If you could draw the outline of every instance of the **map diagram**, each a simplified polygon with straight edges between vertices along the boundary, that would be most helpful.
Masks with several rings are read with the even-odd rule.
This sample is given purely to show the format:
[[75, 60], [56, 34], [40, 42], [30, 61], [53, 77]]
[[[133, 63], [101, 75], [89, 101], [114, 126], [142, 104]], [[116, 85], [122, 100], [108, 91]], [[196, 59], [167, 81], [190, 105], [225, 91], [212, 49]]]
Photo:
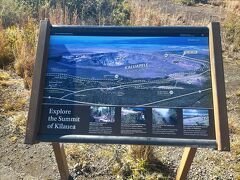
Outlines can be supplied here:
[[138, 37], [104, 36], [71, 36], [51, 35], [50, 42], [47, 70], [45, 77], [45, 84], [43, 104], [54, 104], [73, 105], [77, 104], [91, 106], [115, 106], [138, 107], [191, 107], [212, 108], [212, 96], [210, 72], [210, 63], [208, 41], [208, 37]]

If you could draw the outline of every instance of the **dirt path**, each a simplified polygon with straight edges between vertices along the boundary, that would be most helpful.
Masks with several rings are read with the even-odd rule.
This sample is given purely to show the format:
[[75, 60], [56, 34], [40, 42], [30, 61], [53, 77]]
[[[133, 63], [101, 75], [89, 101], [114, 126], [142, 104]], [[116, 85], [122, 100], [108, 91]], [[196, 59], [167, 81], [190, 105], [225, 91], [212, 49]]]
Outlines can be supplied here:
[[[0, 110], [1, 113], [0, 118], [0, 180], [35, 179], [58, 179], [58, 174], [57, 169], [54, 157], [51, 146], [46, 143], [42, 143], [32, 146], [23, 144], [24, 138], [23, 134], [24, 130], [26, 113], [28, 107], [29, 91], [24, 89], [23, 80], [16, 76], [16, 75], [9, 72], [0, 70], [0, 97], [1, 101]], [[25, 99], [25, 101], [21, 100]], [[16, 109], [17, 111], [13, 110]]]
[[163, 6], [166, 13], [181, 15], [181, 14], [187, 19], [195, 21], [219, 21], [223, 18], [224, 12], [224, 8], [220, 6], [215, 6], [207, 4], [198, 4], [194, 6], [187, 6], [179, 4], [172, 3], [171, 1], [167, 0], [159, 1], [159, 6]]
[[221, 6], [216, 6], [209, 4], [197, 4], [194, 6], [188, 6], [176, 3], [173, 3], [174, 0], [141, 0], [141, 4], [145, 4], [147, 8], [147, 4], [155, 8], [156, 11], [159, 11], [163, 14], [167, 14], [173, 16], [174, 16], [180, 20], [184, 23], [189, 24], [194, 24], [198, 22], [197, 24], [206, 22], [207, 23], [213, 21], [220, 21], [224, 19], [224, 8]]
[[0, 179], [7, 180], [7, 179], [11, 180], [20, 179], [58, 179], [58, 173], [56, 167], [54, 156], [52, 152], [51, 146], [45, 143], [40, 144], [32, 146], [27, 145], [23, 144], [23, 138], [19, 136], [17, 141], [11, 141], [12, 135], [8, 122], [10, 120], [4, 117], [1, 117], [1, 122], [2, 120], [0, 134], [1, 134], [0, 141], [1, 146], [0, 149], [0, 160], [1, 158], [0, 167]]

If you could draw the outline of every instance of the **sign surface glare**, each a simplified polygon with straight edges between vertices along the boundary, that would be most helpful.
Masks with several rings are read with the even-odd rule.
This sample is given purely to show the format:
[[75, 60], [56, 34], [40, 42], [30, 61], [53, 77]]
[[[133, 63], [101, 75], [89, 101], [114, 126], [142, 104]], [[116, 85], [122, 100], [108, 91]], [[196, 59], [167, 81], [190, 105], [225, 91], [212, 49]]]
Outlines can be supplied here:
[[222, 61], [221, 50], [220, 27], [218, 23], [212, 23], [207, 27], [106, 27], [84, 26], [52, 26], [49, 21], [41, 21], [36, 60], [35, 64], [32, 91], [29, 110], [25, 143], [32, 144], [43, 141], [48, 142], [104, 143], [117, 144], [172, 145], [176, 146], [209, 147], [218, 148], [218, 150], [229, 150], [229, 137]]
[[48, 61], [48, 65], [44, 98], [44, 104], [75, 104], [111, 106], [140, 106], [193, 107], [212, 108], [209, 54], [208, 41], [208, 37], [130, 37], [76, 36], [51, 36]]

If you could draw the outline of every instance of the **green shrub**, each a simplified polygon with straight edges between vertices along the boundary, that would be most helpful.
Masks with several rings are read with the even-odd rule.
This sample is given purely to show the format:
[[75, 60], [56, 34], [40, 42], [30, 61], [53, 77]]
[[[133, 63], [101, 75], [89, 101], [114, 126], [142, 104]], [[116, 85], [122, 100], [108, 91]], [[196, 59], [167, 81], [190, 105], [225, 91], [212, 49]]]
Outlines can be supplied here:
[[66, 0], [65, 7], [63, 8], [67, 11], [66, 15], [67, 23], [72, 23], [75, 18], [76, 23], [78, 24], [103, 25], [107, 24], [118, 25], [127, 24], [130, 14], [127, 4], [124, 0], [117, 0], [119, 1], [113, 0], [75, 0], [77, 1]]
[[0, 18], [2, 21], [2, 26], [5, 28], [12, 26], [16, 24], [21, 24], [19, 23], [25, 20], [26, 16], [23, 16], [24, 12], [15, 0], [0, 0]]
[[0, 28], [0, 68], [3, 68], [9, 65], [14, 61], [14, 57], [8, 42], [6, 38], [6, 34], [4, 30]]
[[14, 55], [15, 60], [14, 65], [15, 70], [20, 77], [24, 78], [25, 87], [30, 89], [32, 82], [33, 70], [35, 59], [36, 48], [37, 34], [37, 29], [38, 27], [34, 21], [30, 19], [25, 25], [22, 29], [16, 26], [11, 27], [6, 30], [8, 41], [12, 50], [12, 52]]
[[103, 25], [107, 24], [118, 25], [123, 25], [128, 24], [130, 13], [126, 0], [67, 0], [63, 1], [43, 0], [16, 0], [19, 6], [26, 11], [28, 11], [32, 18], [39, 19], [50, 18], [51, 22], [61, 24], [72, 24], [95, 25]]
[[120, 3], [118, 3], [114, 9], [112, 13], [112, 17], [113, 21], [112, 24], [119, 25], [125, 25], [129, 24], [130, 16], [130, 11], [131, 11], [129, 6], [128, 3], [124, 2]]

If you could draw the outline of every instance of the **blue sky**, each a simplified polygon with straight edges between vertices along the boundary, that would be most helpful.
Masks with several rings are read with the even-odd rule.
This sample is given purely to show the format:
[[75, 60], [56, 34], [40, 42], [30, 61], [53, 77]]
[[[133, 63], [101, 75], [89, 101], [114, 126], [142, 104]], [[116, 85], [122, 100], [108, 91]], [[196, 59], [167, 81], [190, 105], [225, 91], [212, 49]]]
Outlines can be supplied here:
[[183, 109], [183, 115], [186, 116], [193, 116], [200, 115], [198, 116], [208, 115], [208, 110], [206, 109]]

